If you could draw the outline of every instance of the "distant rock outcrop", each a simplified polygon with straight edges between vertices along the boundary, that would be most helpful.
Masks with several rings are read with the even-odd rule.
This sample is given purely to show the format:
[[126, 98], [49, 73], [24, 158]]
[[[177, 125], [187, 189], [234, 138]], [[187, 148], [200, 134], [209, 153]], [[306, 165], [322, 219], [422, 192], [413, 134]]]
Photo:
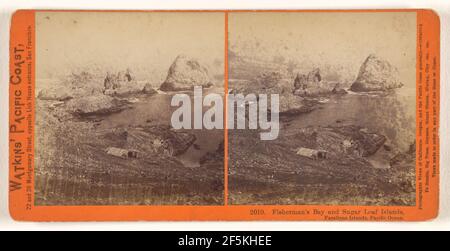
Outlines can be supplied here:
[[399, 88], [403, 86], [399, 79], [399, 74], [397, 68], [393, 66], [387, 61], [378, 57], [375, 55], [370, 55], [364, 62], [361, 67], [359, 73], [355, 82], [351, 85], [351, 90], [356, 92], [377, 91], [386, 91], [390, 89]]
[[180, 91], [191, 90], [195, 86], [209, 87], [213, 85], [208, 72], [207, 68], [203, 66], [196, 60], [183, 55], [179, 55], [175, 60], [170, 67], [168, 73], [167, 77], [163, 84], [160, 86], [160, 90], [165, 91]]
[[308, 75], [302, 74], [297, 74], [297, 75], [294, 81], [294, 85], [295, 89], [294, 94], [299, 96], [310, 97], [315, 97], [323, 95], [336, 94], [345, 94], [346, 92], [344, 89], [340, 88], [340, 84], [336, 82], [331, 82], [323, 80], [321, 76], [320, 71], [317, 67], [307, 74]]

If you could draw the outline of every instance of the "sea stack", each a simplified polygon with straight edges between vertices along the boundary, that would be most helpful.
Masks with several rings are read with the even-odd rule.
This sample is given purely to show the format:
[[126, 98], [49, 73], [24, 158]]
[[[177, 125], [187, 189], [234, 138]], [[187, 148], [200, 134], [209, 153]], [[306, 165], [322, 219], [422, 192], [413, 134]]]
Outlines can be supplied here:
[[201, 65], [196, 59], [190, 58], [184, 55], [179, 55], [175, 60], [170, 67], [168, 73], [167, 77], [163, 84], [160, 86], [160, 90], [165, 91], [181, 91], [192, 90], [194, 86], [209, 87], [213, 85], [210, 76], [209, 76], [207, 68]]
[[400, 82], [399, 77], [398, 69], [390, 64], [389, 62], [376, 56], [372, 54], [366, 59], [360, 68], [359, 73], [356, 80], [352, 85], [350, 89], [356, 92], [381, 91], [386, 91], [392, 89], [403, 87], [403, 83]]

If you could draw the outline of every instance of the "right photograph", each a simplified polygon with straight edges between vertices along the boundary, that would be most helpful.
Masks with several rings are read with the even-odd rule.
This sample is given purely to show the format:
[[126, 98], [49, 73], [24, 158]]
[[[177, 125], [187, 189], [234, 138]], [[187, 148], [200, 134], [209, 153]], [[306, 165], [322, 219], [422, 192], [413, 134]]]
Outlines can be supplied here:
[[[416, 70], [417, 12], [229, 12], [228, 45], [228, 92], [245, 98], [246, 129], [228, 128], [228, 177], [229, 205], [349, 205], [414, 206], [416, 202]], [[262, 140], [261, 134], [266, 128], [255, 128], [251, 121], [253, 117], [251, 95], [257, 96], [260, 124], [262, 114], [273, 123], [272, 128], [279, 128], [273, 136]], [[273, 97], [267, 111], [261, 108], [261, 96], [265, 94], [270, 98], [278, 95], [278, 101], [275, 107]], [[238, 113], [234, 111], [232, 119], [239, 124]]]

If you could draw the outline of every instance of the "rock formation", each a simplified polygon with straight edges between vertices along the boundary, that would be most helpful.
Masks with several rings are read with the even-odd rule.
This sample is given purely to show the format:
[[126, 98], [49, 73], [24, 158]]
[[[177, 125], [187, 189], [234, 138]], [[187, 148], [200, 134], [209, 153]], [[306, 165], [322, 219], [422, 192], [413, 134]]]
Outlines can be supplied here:
[[183, 55], [179, 55], [175, 60], [169, 69], [167, 77], [163, 84], [160, 86], [160, 90], [165, 91], [180, 91], [191, 90], [195, 86], [209, 87], [213, 85], [208, 72], [207, 68], [203, 66], [196, 60]]
[[108, 114], [120, 111], [127, 108], [127, 102], [109, 96], [103, 95], [96, 95], [94, 96], [82, 97], [70, 100], [67, 104], [68, 111], [80, 116], [101, 115]]
[[334, 88], [333, 88], [331, 92], [333, 93], [331, 94], [333, 94], [341, 95], [346, 94], [348, 93], [345, 89], [341, 87], [341, 84], [337, 83], [339, 84], [336, 84]]
[[303, 102], [303, 98], [293, 95], [294, 88], [292, 81], [289, 77], [280, 72], [275, 71], [273, 72], [265, 73], [261, 74], [256, 78], [248, 83], [244, 86], [236, 89], [234, 93], [241, 93], [245, 95], [250, 94], [256, 94], [254, 95], [265, 94], [269, 95], [272, 94], [279, 94], [279, 112], [282, 114], [290, 114], [292, 115], [311, 111], [311, 107], [305, 105], [305, 102]]
[[106, 95], [113, 96], [124, 97], [135, 94], [140, 94], [143, 90], [143, 84], [135, 80], [135, 77], [132, 75], [131, 70], [127, 69], [126, 71], [121, 71], [116, 74], [112, 74], [108, 72], [104, 80], [104, 88], [103, 93]]
[[149, 83], [146, 83], [142, 91], [143, 93], [151, 95], [151, 94], [155, 94], [158, 93], [156, 89]]
[[323, 95], [336, 94], [345, 94], [346, 92], [344, 89], [340, 88], [340, 84], [336, 82], [330, 82], [322, 79], [319, 68], [314, 69], [306, 75], [298, 73], [294, 81], [294, 85], [295, 89], [294, 94], [299, 96], [308, 97], [315, 97]]
[[122, 86], [116, 89], [112, 89], [106, 90], [104, 92], [105, 95], [120, 97], [125, 97], [136, 94], [142, 93], [143, 91], [142, 85], [139, 85], [136, 83], [132, 84], [130, 84], [128, 85]]
[[399, 88], [403, 86], [399, 79], [399, 74], [397, 68], [393, 66], [387, 61], [378, 57], [375, 55], [370, 55], [364, 62], [360, 68], [359, 73], [355, 82], [351, 85], [351, 90], [356, 92], [379, 91], [386, 91], [390, 89]]

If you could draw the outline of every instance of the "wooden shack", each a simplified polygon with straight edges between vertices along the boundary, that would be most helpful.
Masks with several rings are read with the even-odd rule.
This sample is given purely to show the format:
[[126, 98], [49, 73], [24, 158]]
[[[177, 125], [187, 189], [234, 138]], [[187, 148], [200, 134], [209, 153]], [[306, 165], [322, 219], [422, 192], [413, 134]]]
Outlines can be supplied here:
[[138, 152], [135, 150], [124, 149], [120, 148], [113, 147], [109, 147], [106, 149], [106, 153], [110, 155], [118, 157], [127, 159], [130, 158], [138, 158]]
[[328, 152], [323, 150], [312, 149], [308, 148], [301, 147], [297, 149], [296, 153], [301, 156], [308, 157], [308, 158], [316, 160], [321, 159], [327, 159], [328, 157]]

